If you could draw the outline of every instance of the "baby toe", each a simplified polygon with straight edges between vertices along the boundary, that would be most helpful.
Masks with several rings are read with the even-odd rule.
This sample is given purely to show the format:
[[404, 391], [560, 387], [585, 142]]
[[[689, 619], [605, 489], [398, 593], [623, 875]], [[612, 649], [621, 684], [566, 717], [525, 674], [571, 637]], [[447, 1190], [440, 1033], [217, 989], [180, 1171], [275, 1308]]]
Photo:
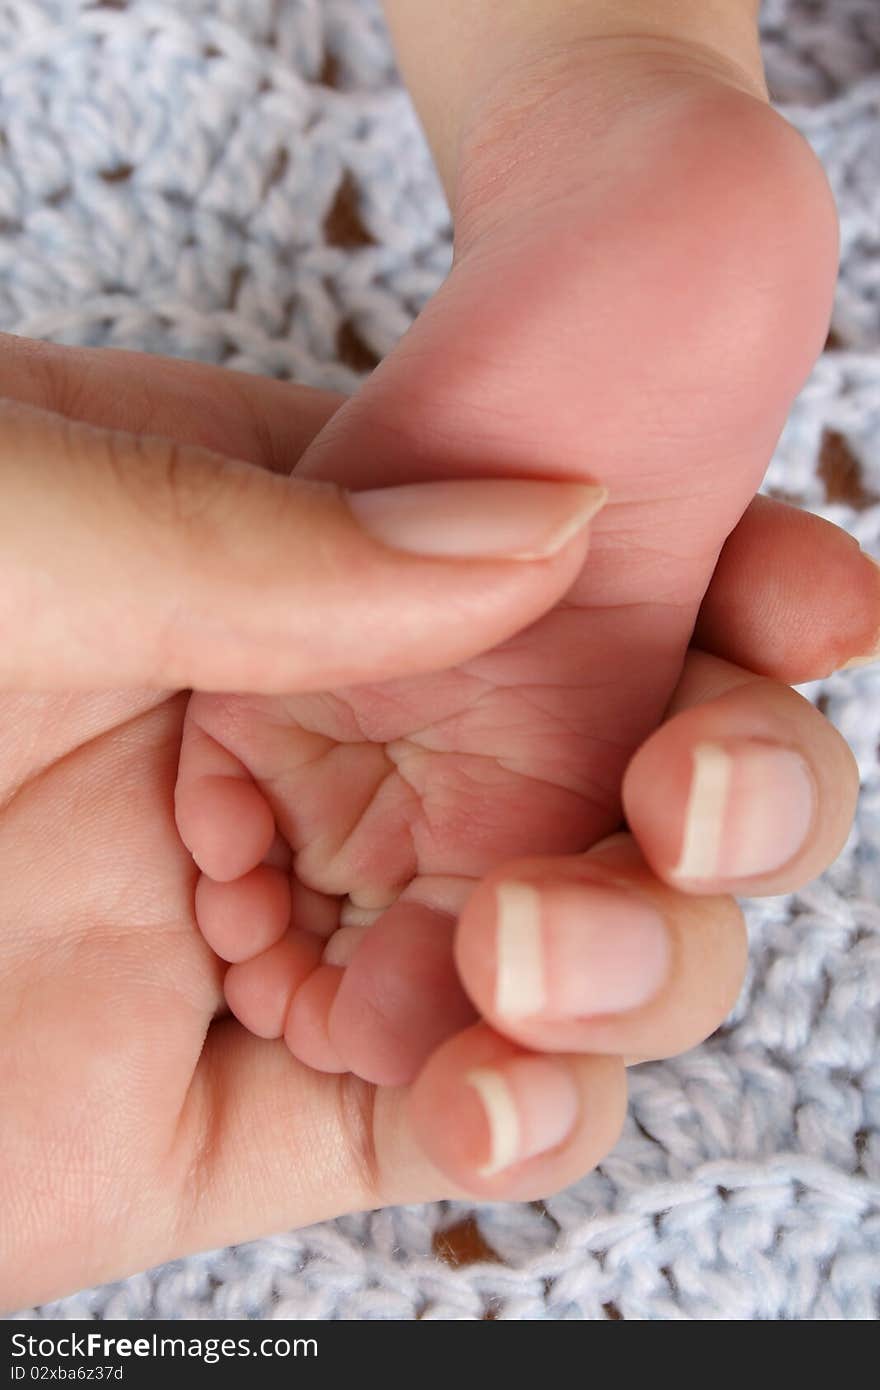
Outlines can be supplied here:
[[275, 842], [275, 819], [267, 801], [238, 759], [201, 730], [188, 715], [184, 728], [175, 794], [175, 816], [179, 834], [201, 870], [217, 881], [226, 882], [239, 878], [263, 861]]
[[319, 964], [323, 942], [308, 931], [291, 929], [276, 944], [250, 960], [231, 965], [225, 977], [224, 990], [229, 1008], [242, 1025], [257, 1036], [268, 1039], [282, 1037], [293, 996]]
[[303, 982], [293, 997], [288, 1013], [284, 1033], [285, 1042], [297, 1060], [317, 1071], [328, 1073], [342, 1073], [349, 1070], [348, 1065], [340, 1056], [329, 1037], [329, 1016], [344, 974], [343, 968], [329, 964], [322, 964]]
[[366, 930], [347, 964], [329, 1015], [329, 1039], [350, 1070], [374, 1084], [397, 1086], [411, 1081], [436, 1045], [475, 1019], [475, 1012], [459, 981], [453, 956], [454, 918], [413, 902], [398, 902]]
[[232, 882], [222, 883], [202, 875], [197, 885], [195, 899], [197, 922], [207, 942], [219, 957], [230, 963], [241, 963], [250, 960], [266, 951], [282, 939], [289, 926], [291, 914], [291, 896], [288, 876], [279, 870], [264, 864]]

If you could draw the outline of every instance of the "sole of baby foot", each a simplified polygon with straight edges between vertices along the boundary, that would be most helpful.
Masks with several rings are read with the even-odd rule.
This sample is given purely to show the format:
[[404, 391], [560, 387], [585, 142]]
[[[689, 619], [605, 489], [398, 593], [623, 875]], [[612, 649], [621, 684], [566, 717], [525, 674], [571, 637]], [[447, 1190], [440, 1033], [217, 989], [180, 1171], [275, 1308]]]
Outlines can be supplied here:
[[[368, 886], [399, 891], [422, 874], [482, 876], [519, 853], [564, 853], [590, 844], [619, 822], [621, 777], [630, 756], [663, 716], [718, 550], [758, 484], [792, 399], [824, 340], [836, 264], [836, 218], [823, 173], [803, 139], [765, 105], [677, 51], [645, 54], [624, 43], [613, 52], [596, 45], [529, 69], [467, 138], [458, 193], [458, 258], [449, 279], [396, 351], [334, 419], [303, 460], [301, 472], [358, 488], [433, 478], [506, 474], [602, 481], [611, 499], [595, 523], [590, 559], [562, 605], [509, 643], [440, 677], [277, 702], [223, 696], [220, 728], [212, 713], [217, 697], [195, 695], [191, 709], [265, 803], [249, 827], [213, 792], [229, 771], [201, 761], [205, 745], [184, 734], [178, 814], [184, 839], [212, 876], [234, 880], [254, 871], [274, 831], [281, 832], [309, 889], [332, 896]], [[404, 1002], [417, 1032], [434, 1010], [433, 987], [453, 979], [442, 921], [424, 969], [404, 950], [410, 977], [390, 963], [391, 980], [382, 980], [383, 934], [363, 943], [342, 977], [324, 976], [308, 1017], [329, 1020], [318, 1051], [336, 1066], [375, 1061], [379, 1074], [392, 1076]], [[300, 1047], [300, 1024], [289, 1023], [287, 1037]]]

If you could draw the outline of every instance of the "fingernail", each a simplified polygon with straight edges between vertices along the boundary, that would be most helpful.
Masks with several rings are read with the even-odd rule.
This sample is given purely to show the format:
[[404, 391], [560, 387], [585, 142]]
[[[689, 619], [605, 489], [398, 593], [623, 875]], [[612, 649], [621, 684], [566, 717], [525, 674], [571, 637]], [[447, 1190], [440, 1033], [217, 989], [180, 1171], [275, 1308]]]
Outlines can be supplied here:
[[[874, 642], [869, 650], [852, 658], [838, 669], [847, 670], [862, 668], [873, 664], [880, 660], [880, 632], [878, 632]], [[880, 561], [865, 552], [862, 552], [864, 559], [877, 569], [880, 569]]]
[[350, 507], [363, 531], [393, 549], [426, 557], [483, 559], [532, 560], [547, 558], [559, 552], [599, 511], [608, 497], [605, 488], [569, 483], [515, 479], [446, 481], [391, 487], [348, 494]]
[[530, 884], [507, 882], [497, 887], [496, 984], [496, 1012], [509, 1021], [528, 1019], [568, 1020], [628, 1012], [646, 1003], [662, 990], [670, 966], [670, 941], [664, 918], [647, 902], [638, 897], [590, 883], [546, 883], [539, 891]]
[[508, 1168], [556, 1148], [572, 1133], [579, 1115], [581, 1096], [570, 1072], [543, 1058], [527, 1056], [514, 1058], [494, 1068], [478, 1068], [467, 1074], [464, 1081], [475, 1090], [483, 1110], [488, 1132], [486, 1161], [478, 1170], [481, 1177], [492, 1177]]
[[681, 856], [672, 876], [680, 879], [697, 880], [746, 879], [776, 871], [792, 859], [805, 842], [813, 820], [816, 801], [813, 777], [806, 763], [795, 751], [750, 739], [723, 744], [704, 744], [694, 747], [692, 776], [683, 829]]

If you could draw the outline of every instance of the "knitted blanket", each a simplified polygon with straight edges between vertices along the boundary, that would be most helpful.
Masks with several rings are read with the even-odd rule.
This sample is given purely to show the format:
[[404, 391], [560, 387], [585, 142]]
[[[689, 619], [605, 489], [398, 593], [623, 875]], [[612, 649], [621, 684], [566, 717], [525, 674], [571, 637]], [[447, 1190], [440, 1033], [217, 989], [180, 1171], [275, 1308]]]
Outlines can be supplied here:
[[[450, 265], [450, 222], [424, 143], [397, 77], [377, 3], [367, 0], [0, 0], [0, 328], [66, 343], [116, 345], [197, 358], [348, 391], [393, 346]], [[880, 782], [880, 670], [865, 669], [808, 688], [856, 751], [863, 779], [859, 821], [841, 858], [822, 880], [790, 898], [748, 904], [752, 948], [749, 978], [735, 1012], [716, 1036], [684, 1058], [634, 1069], [630, 1118], [621, 1142], [596, 1173], [542, 1205], [431, 1205], [366, 1214], [189, 1259], [38, 1309], [38, 1316], [114, 1318], [652, 1318], [877, 1318], [880, 1277]], [[773, 98], [815, 146], [831, 177], [842, 215], [843, 261], [833, 333], [780, 441], [766, 484], [849, 528], [865, 546], [880, 554], [880, 6], [876, 0], [766, 0], [763, 24]]]

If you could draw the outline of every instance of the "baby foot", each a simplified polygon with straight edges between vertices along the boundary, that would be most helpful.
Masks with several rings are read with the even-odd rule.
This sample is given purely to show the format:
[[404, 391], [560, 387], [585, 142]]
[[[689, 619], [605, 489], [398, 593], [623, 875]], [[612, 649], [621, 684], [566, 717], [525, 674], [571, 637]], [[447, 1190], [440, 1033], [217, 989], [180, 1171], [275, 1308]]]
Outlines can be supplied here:
[[457, 262], [444, 286], [399, 346], [310, 448], [299, 471], [357, 488], [457, 476], [526, 475], [601, 481], [609, 489], [609, 504], [593, 524], [591, 555], [577, 583], [553, 612], [492, 652], [434, 677], [282, 698], [195, 694], [188, 709], [177, 788], [177, 824], [201, 871], [196, 908], [204, 936], [229, 967], [225, 988], [231, 1010], [257, 1035], [284, 1038], [301, 1061], [392, 1085], [409, 1080], [435, 1045], [474, 1016], [453, 969], [452, 939], [456, 915], [476, 879], [510, 856], [579, 851], [618, 826], [621, 775], [632, 752], [662, 717], [720, 547], [755, 492], [790, 404], [824, 341], [836, 262], [836, 220], [823, 174], [807, 146], [772, 110], [713, 71], [703, 54], [623, 39], [536, 61], [499, 93], [466, 142], [457, 194]]

